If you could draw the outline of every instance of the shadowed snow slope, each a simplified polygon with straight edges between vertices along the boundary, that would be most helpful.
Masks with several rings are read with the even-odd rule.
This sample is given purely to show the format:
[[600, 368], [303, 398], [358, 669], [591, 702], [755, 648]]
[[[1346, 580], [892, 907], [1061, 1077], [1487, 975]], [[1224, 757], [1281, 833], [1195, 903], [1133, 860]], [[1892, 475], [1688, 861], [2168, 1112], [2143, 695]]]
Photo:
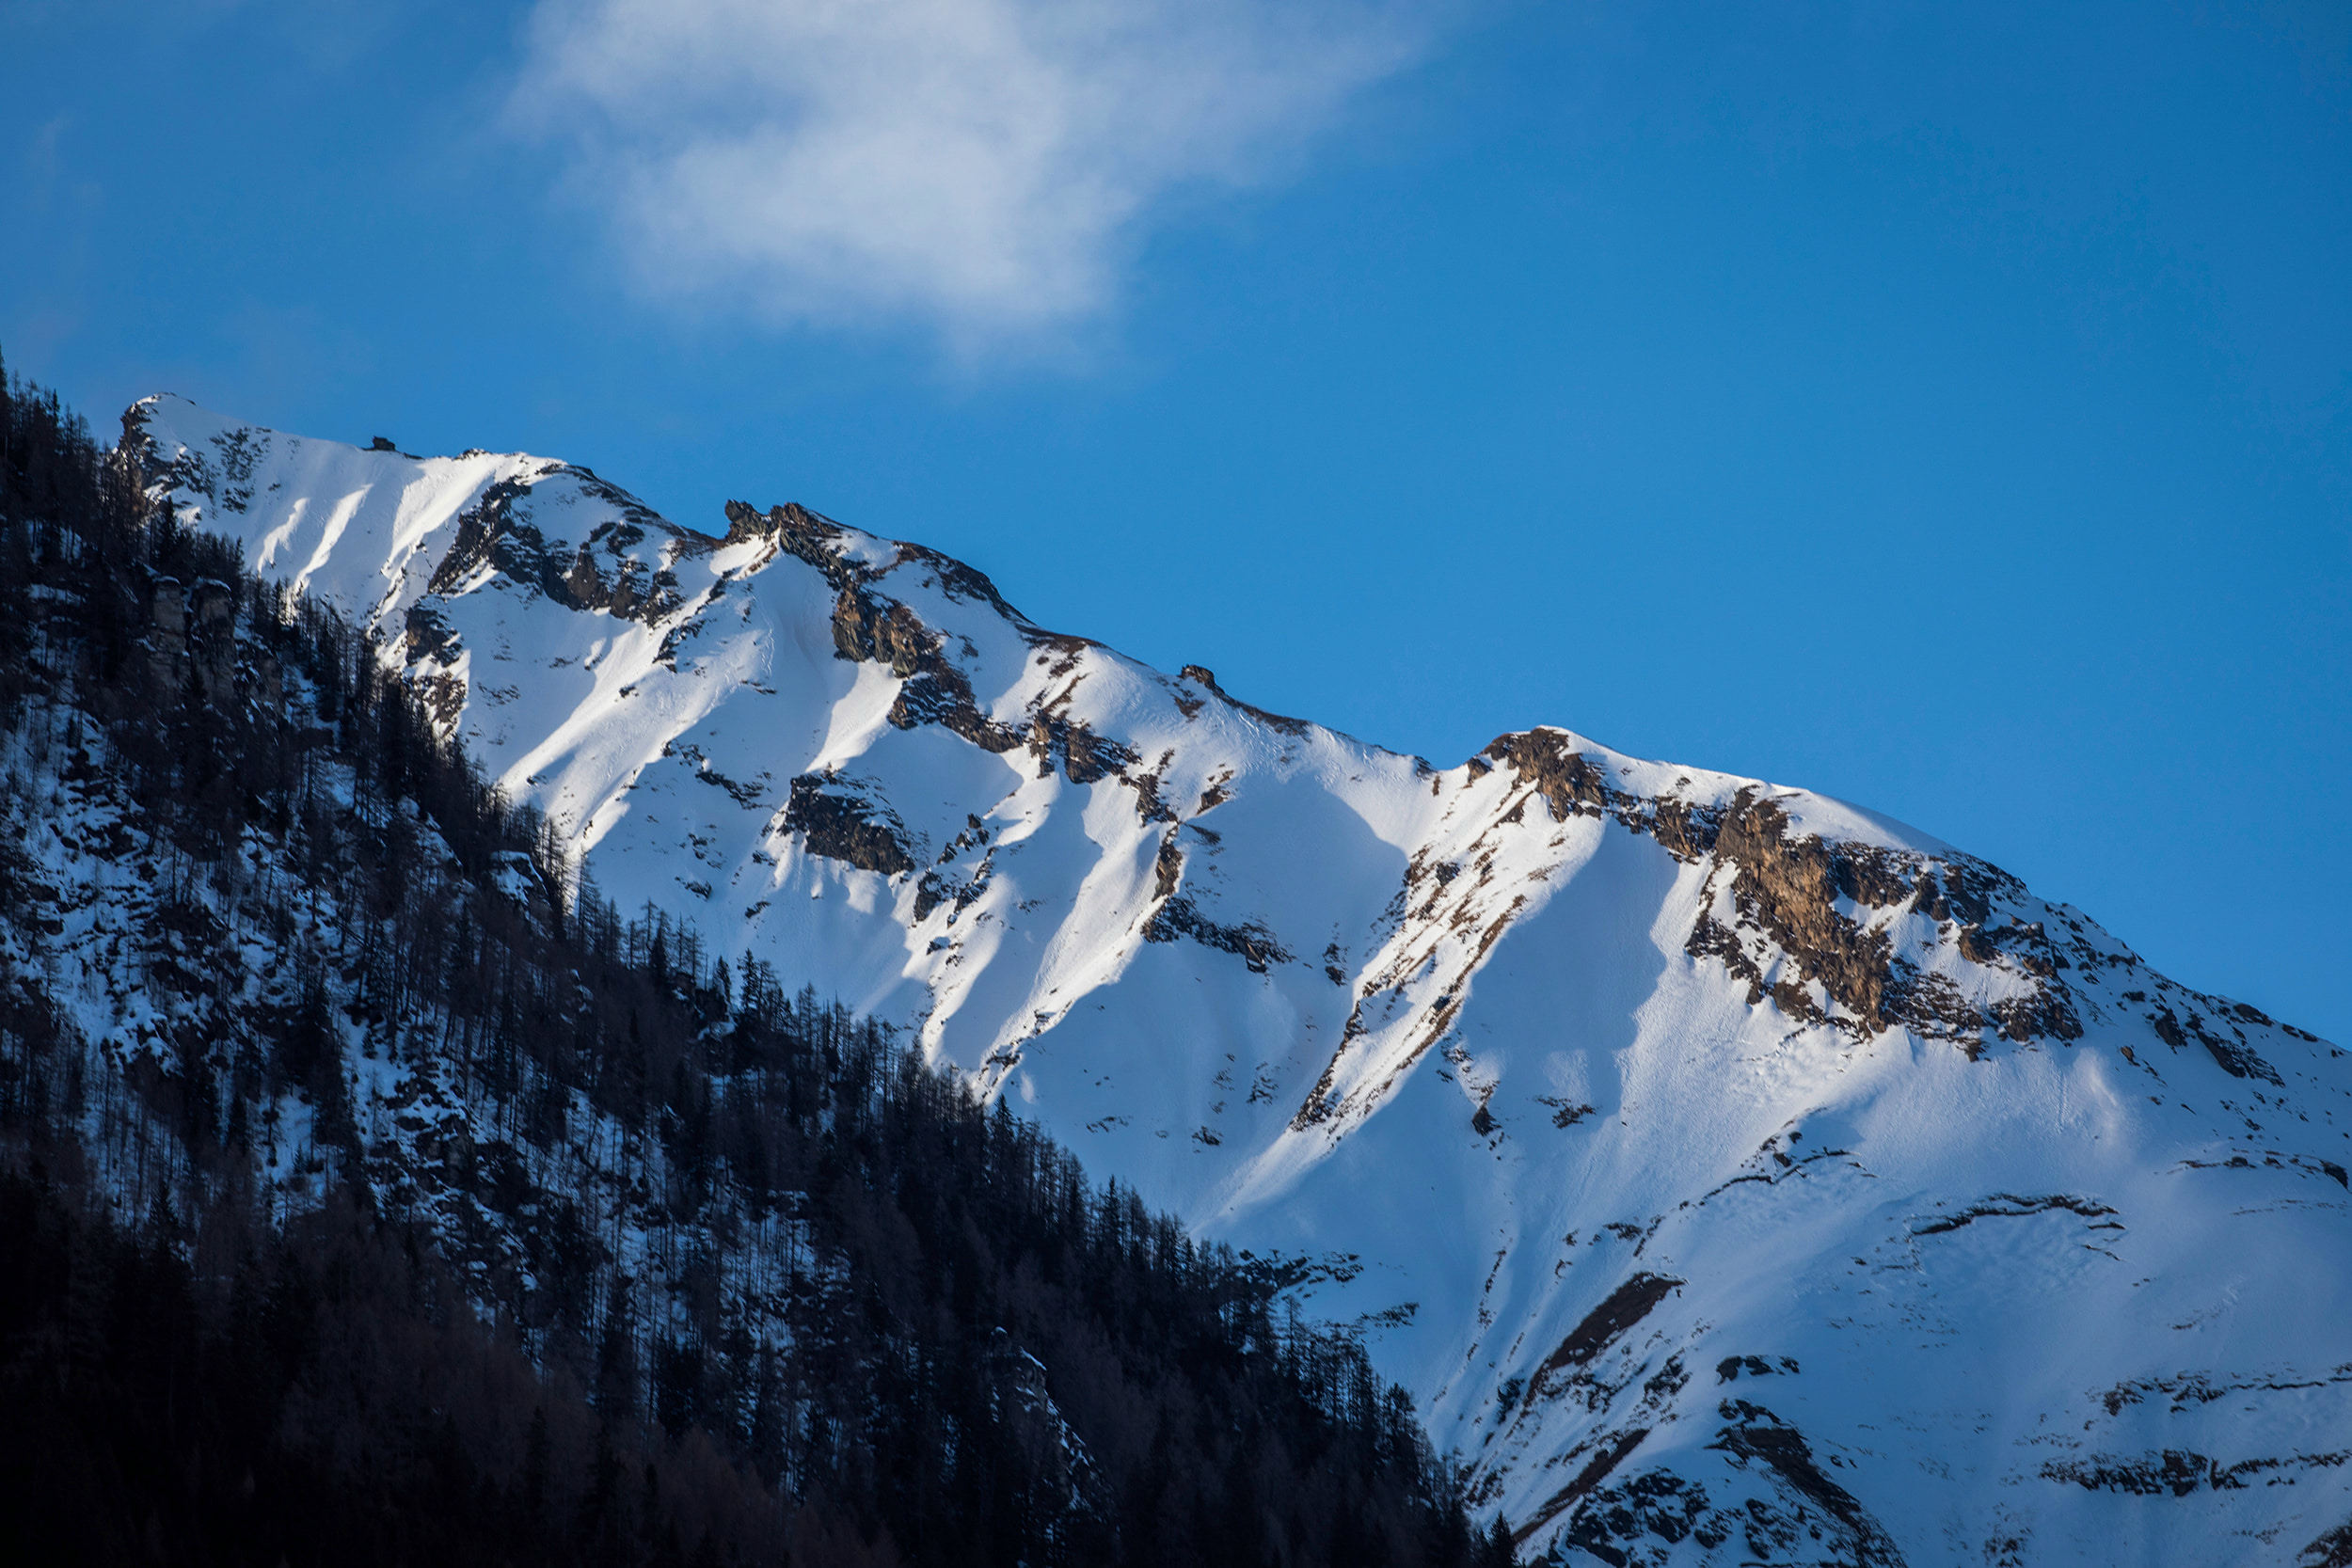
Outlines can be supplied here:
[[417, 459], [241, 426], [167, 396], [126, 417], [182, 515], [369, 625], [484, 768], [568, 833], [604, 895], [691, 917], [709, 941], [905, 1026], [942, 1062], [1211, 1236], [1306, 1256], [1317, 1309], [1353, 1319], [1534, 1550], [1616, 1562], [2352, 1562], [2352, 1434], [2351, 1063], [2311, 1035], [2163, 978], [2085, 915], [1900, 824], [1804, 791], [1630, 758], [1549, 727], [1508, 736], [1448, 769], [1229, 699], [1205, 670], [1168, 675], [1028, 622], [968, 566], [803, 511], [733, 505], [716, 535], [676, 526], [581, 467], [517, 455]]

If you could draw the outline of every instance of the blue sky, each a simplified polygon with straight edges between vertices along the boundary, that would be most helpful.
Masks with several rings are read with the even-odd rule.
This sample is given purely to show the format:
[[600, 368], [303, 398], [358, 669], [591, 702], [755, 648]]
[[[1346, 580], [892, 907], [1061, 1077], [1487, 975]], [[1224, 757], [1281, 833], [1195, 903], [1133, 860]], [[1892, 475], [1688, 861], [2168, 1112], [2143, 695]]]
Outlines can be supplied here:
[[584, 461], [687, 523], [712, 528], [723, 499], [788, 499], [974, 561], [1033, 616], [1163, 665], [1208, 663], [1237, 695], [1452, 763], [1502, 730], [1552, 721], [1628, 751], [1822, 788], [1920, 825], [2085, 908], [2175, 976], [2352, 1041], [2344, 895], [2352, 851], [2352, 20], [2344, 6], [1645, 6], [990, 0], [598, 0], [395, 5], [0, 0], [0, 350], [97, 417], [158, 388], [280, 428], [432, 451], [520, 448]]

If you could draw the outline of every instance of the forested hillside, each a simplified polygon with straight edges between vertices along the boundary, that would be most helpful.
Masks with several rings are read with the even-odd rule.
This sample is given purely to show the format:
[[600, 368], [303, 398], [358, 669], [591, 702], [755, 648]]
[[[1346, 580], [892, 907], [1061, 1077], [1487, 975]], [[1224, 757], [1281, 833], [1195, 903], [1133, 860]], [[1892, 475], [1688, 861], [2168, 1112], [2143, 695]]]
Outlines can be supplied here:
[[1284, 1293], [1297, 1266], [1203, 1246], [1018, 1120], [927, 1070], [892, 1037], [648, 909], [623, 912], [583, 885], [541, 823], [499, 800], [347, 623], [243, 570], [236, 552], [158, 508], [134, 454], [100, 446], [54, 397], [0, 376], [0, 1529], [36, 1560], [1250, 1564], [1507, 1562], [1503, 1528], [1480, 1528], [1400, 1389], [1381, 1387], [1351, 1331], [1301, 1320]]

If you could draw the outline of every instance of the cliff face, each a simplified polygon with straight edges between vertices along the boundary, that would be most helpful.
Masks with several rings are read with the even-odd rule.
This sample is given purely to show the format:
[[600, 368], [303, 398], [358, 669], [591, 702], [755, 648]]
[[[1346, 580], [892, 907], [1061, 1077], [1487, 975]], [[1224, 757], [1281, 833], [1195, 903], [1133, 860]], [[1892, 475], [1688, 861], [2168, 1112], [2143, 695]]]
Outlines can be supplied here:
[[2160, 977], [2087, 916], [1924, 834], [1808, 792], [1628, 757], [1555, 728], [1513, 735], [1444, 769], [1237, 702], [1197, 666], [1170, 677], [1027, 621], [969, 566], [789, 507], [731, 505], [717, 535], [676, 526], [585, 469], [518, 455], [421, 459], [283, 436], [157, 398], [127, 420], [183, 519], [239, 539], [253, 568], [297, 582], [371, 626], [447, 728], [515, 798], [547, 813], [604, 895], [691, 919], [707, 942], [910, 1029], [930, 1053], [1213, 1237], [1311, 1257], [1317, 1310], [1352, 1317], [1535, 1549], [1622, 1561], [2291, 1560], [2352, 1516], [2352, 1236], [2346, 1227], [2352, 1076], [2341, 1051], [2255, 1011]]

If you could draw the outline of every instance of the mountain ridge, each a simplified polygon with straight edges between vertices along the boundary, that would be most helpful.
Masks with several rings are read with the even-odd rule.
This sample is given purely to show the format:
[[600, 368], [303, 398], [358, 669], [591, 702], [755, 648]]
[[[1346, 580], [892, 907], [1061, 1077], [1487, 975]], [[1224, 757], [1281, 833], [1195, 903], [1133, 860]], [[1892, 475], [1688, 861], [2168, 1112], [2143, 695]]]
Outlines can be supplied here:
[[[1234, 702], [1198, 666], [1169, 676], [1022, 618], [983, 574], [794, 506], [728, 505], [723, 534], [683, 529], [585, 469], [518, 455], [418, 459], [277, 435], [158, 398], [126, 414], [125, 436], [183, 522], [241, 540], [249, 565], [341, 604], [372, 628], [453, 740], [576, 847], [582, 874], [620, 900], [688, 911], [712, 934], [909, 1029], [932, 1061], [1003, 1097], [1214, 1237], [1327, 1259], [1319, 1304], [1355, 1315], [1535, 1550], [1708, 1560], [1739, 1544], [1775, 1561], [1826, 1528], [1851, 1560], [1892, 1560], [1935, 1538], [2084, 1551], [2122, 1530], [2240, 1540], [2239, 1488], [2205, 1484], [2194, 1523], [2131, 1521], [2148, 1463], [2130, 1413], [2169, 1378], [2259, 1384], [2227, 1327], [2190, 1368], [2168, 1348], [2201, 1323], [2239, 1325], [2312, 1388], [2348, 1363], [2342, 1261], [2297, 1274], [2262, 1248], [2341, 1259], [2352, 1106], [2342, 1052], [2262, 1014], [2160, 977], [2089, 918], [1927, 834], [1812, 793], [1619, 755], [1562, 729], [1516, 731], [1449, 769]], [[2019, 1295], [2093, 1304], [2137, 1335], [2001, 1332], [1958, 1310], [1979, 1295], [1963, 1254]], [[1972, 1488], [1961, 1361], [2030, 1366], [2003, 1418], [2008, 1479]], [[2080, 1275], [2068, 1246], [2124, 1266], [2104, 1229], [2157, 1213], [2136, 1281]], [[2246, 1225], [2206, 1172], [2264, 1173], [2263, 1225]], [[2053, 1415], [2089, 1433], [2063, 1458], [2031, 1459]], [[1729, 1385], [1772, 1375], [1778, 1415]], [[2264, 1422], [2230, 1439], [2280, 1461]], [[2025, 1239], [1975, 1259], [1996, 1219]]]
[[1200, 1243], [1024, 1123], [923, 1069], [884, 1028], [706, 950], [692, 927], [564, 889], [568, 866], [541, 817], [501, 801], [370, 641], [329, 606], [254, 578], [230, 540], [177, 527], [50, 397], [0, 377], [0, 1402], [9, 1444], [0, 1530], [30, 1560], [213, 1560], [484, 1562], [949, 1564], [1508, 1563], [1500, 1528], [1473, 1528], [1457, 1470], [1431, 1449], [1403, 1390], [1378, 1383], [1356, 1338], [1298, 1311], [1287, 1268]]

